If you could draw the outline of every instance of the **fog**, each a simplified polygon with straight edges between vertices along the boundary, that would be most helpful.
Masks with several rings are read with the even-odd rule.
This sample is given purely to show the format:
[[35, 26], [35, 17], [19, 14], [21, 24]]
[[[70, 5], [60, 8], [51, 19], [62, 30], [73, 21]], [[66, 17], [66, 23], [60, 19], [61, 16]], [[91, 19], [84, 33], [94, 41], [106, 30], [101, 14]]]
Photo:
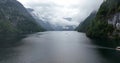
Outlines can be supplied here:
[[104, 0], [17, 0], [20, 1], [26, 8], [30, 8], [35, 10], [34, 11], [30, 13], [34, 16], [39, 20], [45, 23], [49, 23], [50, 27], [51, 27], [56, 30], [63, 29], [73, 29], [77, 27], [80, 23], [82, 21], [93, 11], [98, 10], [100, 6], [103, 1]]

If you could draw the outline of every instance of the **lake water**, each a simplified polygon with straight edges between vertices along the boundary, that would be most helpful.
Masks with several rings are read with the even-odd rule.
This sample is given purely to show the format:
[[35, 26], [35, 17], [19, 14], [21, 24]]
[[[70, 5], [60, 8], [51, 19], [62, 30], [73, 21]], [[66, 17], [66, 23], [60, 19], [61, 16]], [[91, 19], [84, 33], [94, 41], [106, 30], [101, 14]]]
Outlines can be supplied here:
[[22, 36], [3, 36], [1, 34], [0, 39], [0, 63], [120, 63], [120, 52], [115, 50], [114, 49], [100, 46], [94, 44], [93, 40], [90, 39], [86, 37], [87, 36], [83, 33], [79, 33], [75, 31], [50, 31], [48, 32], [41, 32], [33, 34]]

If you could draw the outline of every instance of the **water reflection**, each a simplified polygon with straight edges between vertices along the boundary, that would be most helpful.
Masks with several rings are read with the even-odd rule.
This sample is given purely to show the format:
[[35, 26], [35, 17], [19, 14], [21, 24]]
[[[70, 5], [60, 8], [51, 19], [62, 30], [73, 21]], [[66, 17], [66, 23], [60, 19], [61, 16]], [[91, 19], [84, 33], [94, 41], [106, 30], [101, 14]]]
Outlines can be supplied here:
[[[4, 46], [1, 44], [0, 51], [0, 63], [120, 63], [120, 52], [118, 51], [113, 50], [115, 49], [99, 46], [98, 46], [93, 43], [94, 41], [86, 37], [85, 34], [72, 31], [71, 32], [69, 31], [65, 32], [67, 31], [59, 32], [59, 31], [57, 32], [42, 32], [34, 34], [31, 34], [29, 35], [25, 38], [18, 36], [1, 36], [1, 38], [4, 38], [0, 41], [7, 43], [3, 43], [6, 46]], [[12, 43], [16, 43], [15, 46], [14, 47]], [[16, 45], [18, 43], [23, 43], [20, 45]], [[9, 43], [9, 47], [8, 44], [6, 44]], [[7, 38], [8, 37], [10, 38]]]
[[23, 34], [0, 34], [0, 48], [8, 48], [19, 45], [21, 43], [19, 41], [26, 36], [22, 35]]
[[92, 40], [92, 42], [93, 43], [100, 46], [111, 48], [116, 48], [116, 46], [118, 46], [120, 41], [116, 40], [102, 39], [104, 40], [99, 39], [96, 39]]
[[110, 63], [120, 63], [120, 51], [113, 50], [107, 49], [98, 49], [98, 50], [101, 55], [102, 56], [108, 60], [109, 62]]
[[15, 34], [0, 34], [0, 61], [6, 61], [6, 60], [15, 56], [17, 52], [18, 51], [14, 50], [14, 48], [19, 46], [22, 45], [22, 42], [19, 42], [21, 39], [25, 37], [26, 36]]

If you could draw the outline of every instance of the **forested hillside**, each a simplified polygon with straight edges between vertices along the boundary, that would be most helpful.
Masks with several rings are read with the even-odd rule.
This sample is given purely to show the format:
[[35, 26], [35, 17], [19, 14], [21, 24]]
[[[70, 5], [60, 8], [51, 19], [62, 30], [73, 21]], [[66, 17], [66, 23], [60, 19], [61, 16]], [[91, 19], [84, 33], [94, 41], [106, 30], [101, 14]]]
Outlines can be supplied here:
[[120, 18], [119, 20], [120, 16], [120, 0], [105, 0], [101, 6], [95, 18], [96, 19], [93, 19], [91, 24], [90, 25], [87, 31], [87, 36], [91, 37], [92, 38], [106, 38], [119, 39], [120, 35]]
[[36, 23], [34, 18], [30, 15], [23, 5], [16, 0], [0, 0], [0, 33], [29, 33], [41, 31], [44, 31], [44, 29]]
[[77, 30], [79, 32], [87, 32], [87, 30], [92, 21], [95, 17], [97, 12], [95, 11], [93, 11], [84, 21], [80, 23], [80, 25], [74, 30]]

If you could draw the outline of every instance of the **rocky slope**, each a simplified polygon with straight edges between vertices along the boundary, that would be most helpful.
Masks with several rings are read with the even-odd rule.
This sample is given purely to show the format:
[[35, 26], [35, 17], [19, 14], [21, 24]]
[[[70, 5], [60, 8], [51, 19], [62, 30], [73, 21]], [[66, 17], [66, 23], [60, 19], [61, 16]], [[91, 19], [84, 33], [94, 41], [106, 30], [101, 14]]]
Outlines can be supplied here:
[[0, 0], [0, 33], [28, 33], [42, 31], [45, 29], [41, 28], [41, 26], [38, 26], [38, 23], [37, 25], [34, 19], [28, 12], [21, 3], [20, 3], [16, 0]]
[[88, 30], [87, 31], [87, 36], [94, 38], [110, 38], [119, 39], [120, 35], [120, 0], [105, 0], [101, 6], [97, 14], [95, 19], [93, 20]]

